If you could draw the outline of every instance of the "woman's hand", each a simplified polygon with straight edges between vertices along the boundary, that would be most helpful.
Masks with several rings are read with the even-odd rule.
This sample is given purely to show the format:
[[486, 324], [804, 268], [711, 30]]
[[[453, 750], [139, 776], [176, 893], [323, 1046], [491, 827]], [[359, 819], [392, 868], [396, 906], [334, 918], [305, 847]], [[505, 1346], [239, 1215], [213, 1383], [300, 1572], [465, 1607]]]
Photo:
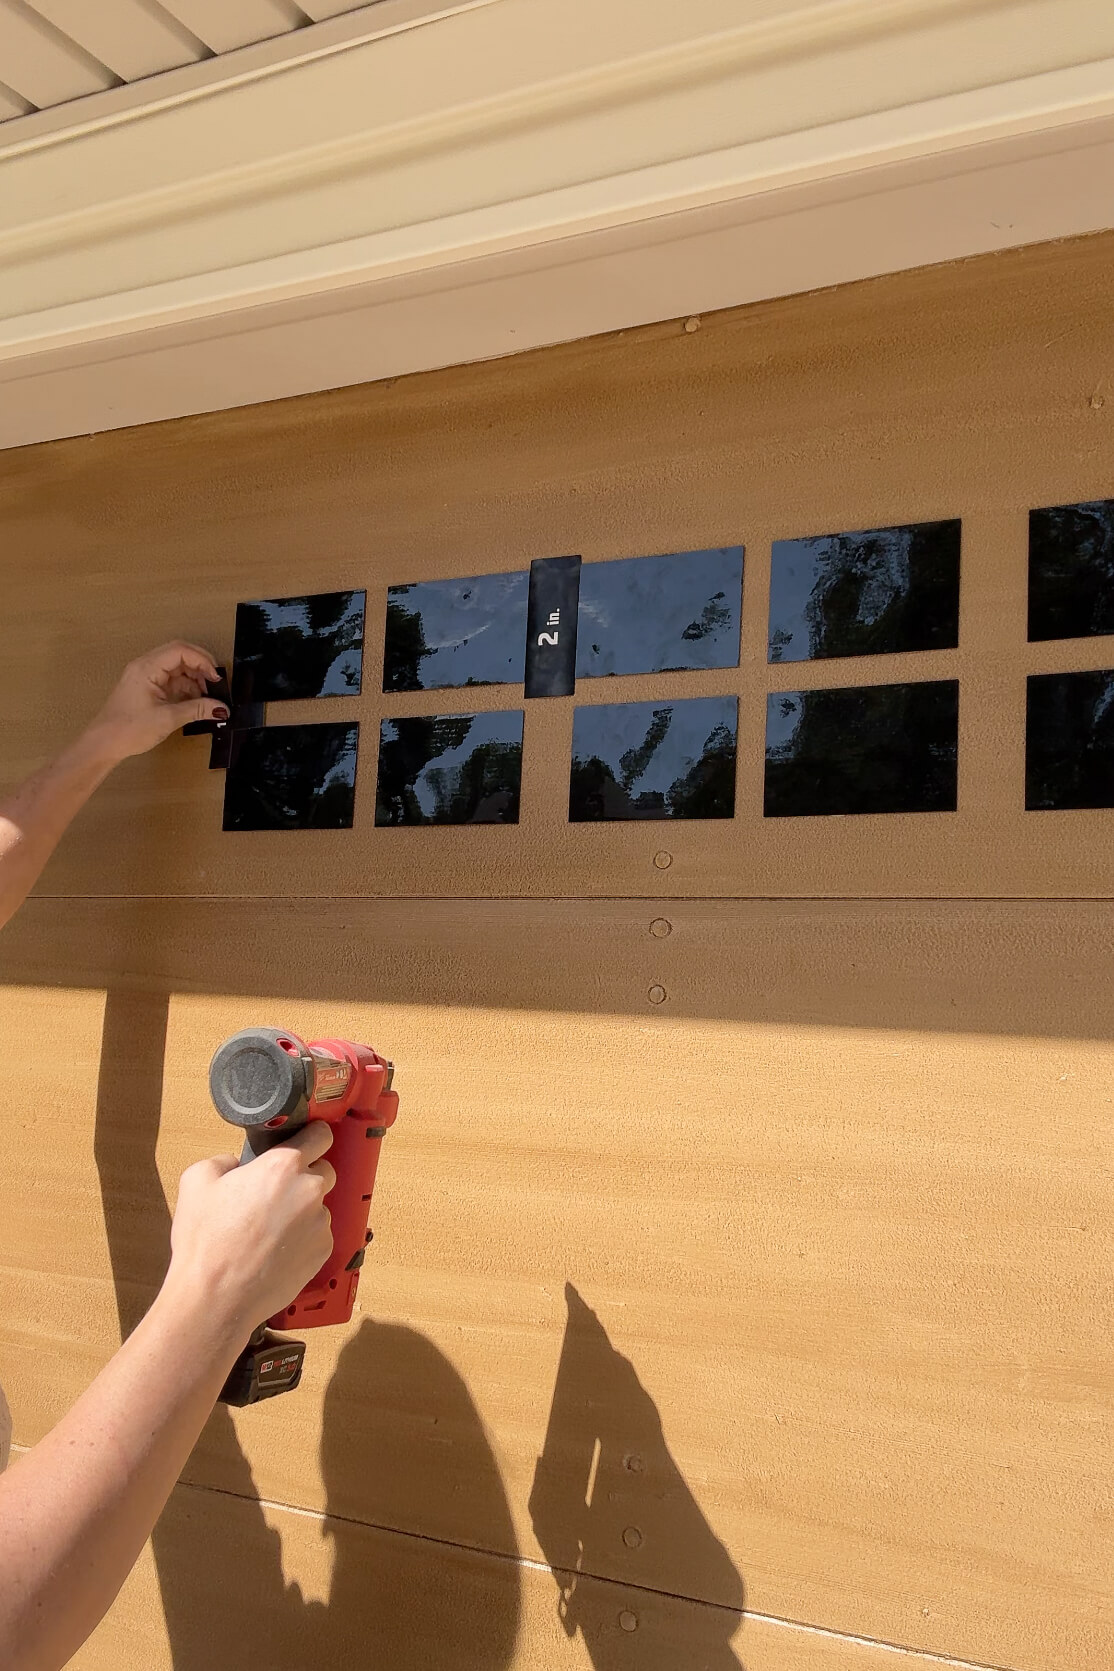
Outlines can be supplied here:
[[182, 1175], [171, 1233], [172, 1258], [165, 1289], [202, 1300], [215, 1318], [246, 1339], [255, 1327], [288, 1304], [326, 1262], [334, 1246], [330, 1218], [323, 1202], [337, 1180], [333, 1168], [324, 1157], [332, 1142], [332, 1127], [315, 1119], [289, 1139], [242, 1166], [228, 1156], [198, 1162]]
[[128, 664], [103, 709], [89, 727], [89, 733], [113, 762], [148, 751], [188, 722], [228, 719], [228, 709], [206, 695], [207, 682], [215, 682], [219, 674], [209, 652], [188, 642], [177, 641], [155, 649]]

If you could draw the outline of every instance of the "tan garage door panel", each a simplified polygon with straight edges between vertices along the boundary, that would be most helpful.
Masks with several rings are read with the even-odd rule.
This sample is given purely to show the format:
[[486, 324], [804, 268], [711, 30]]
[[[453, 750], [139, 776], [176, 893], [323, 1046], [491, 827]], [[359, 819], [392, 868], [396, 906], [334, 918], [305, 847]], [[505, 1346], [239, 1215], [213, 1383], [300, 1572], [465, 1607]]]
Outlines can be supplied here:
[[[404, 1113], [385, 1153], [360, 1327], [314, 1339], [298, 1423], [280, 1402], [236, 1419], [235, 1429], [261, 1496], [485, 1549], [507, 1549], [643, 1586], [787, 1617], [993, 1663], [1104, 1667], [1112, 1652], [1102, 1520], [1110, 1498], [1109, 1416], [1108, 1175], [1102, 1168], [1111, 1079], [1107, 908], [1046, 904], [674, 904], [669, 935], [651, 935], [652, 904], [290, 904], [262, 920], [256, 906], [41, 904], [28, 907], [3, 946], [4, 1004], [32, 1055], [72, 1036], [66, 1071], [22, 1115], [27, 1136], [5, 1177], [1, 1219], [18, 1252], [0, 1313], [20, 1439], [34, 1439], [89, 1372], [88, 1352], [75, 1352], [70, 1381], [41, 1347], [46, 1322], [104, 1352], [110, 1263], [130, 1317], [157, 1276], [166, 1237], [153, 1148], [164, 1182], [224, 1138], [204, 1092], [204, 1065], [219, 1038], [252, 1020], [367, 1035], [397, 1058]], [[191, 1465], [190, 1478], [227, 1490], [248, 1489], [233, 1422], [221, 1413]], [[98, 1129], [60, 1150], [55, 1134], [75, 1105], [83, 1122], [100, 1072]], [[346, 1461], [327, 1478], [316, 1454], [323, 1410]], [[96, 1160], [104, 1176], [110, 1260], [95, 1216]], [[270, 998], [246, 997], [250, 969], [265, 972]], [[95, 1017], [105, 989], [105, 1059], [98, 1062]], [[482, 1487], [496, 1466], [510, 1505]]]
[[[270, 706], [270, 720], [360, 719], [362, 732], [355, 829], [342, 832], [221, 834], [222, 774], [205, 771], [205, 742], [182, 743], [124, 769], [81, 820], [42, 882], [46, 894], [590, 896], [1111, 896], [1110, 811], [1024, 812], [1025, 675], [1114, 666], [1114, 637], [1026, 643], [1027, 510], [1114, 495], [1113, 404], [1099, 387], [1114, 344], [1114, 235], [717, 315], [692, 334], [672, 324], [489, 365], [11, 453], [0, 460], [0, 512], [12, 564], [5, 584], [8, 724], [0, 745], [0, 776], [12, 780], [62, 741], [120, 663], [155, 640], [185, 634], [229, 656], [236, 601], [350, 587], [369, 591], [363, 696]], [[571, 826], [567, 821], [572, 699], [527, 702], [521, 823], [515, 827], [375, 829], [376, 746], [381, 717], [522, 707], [521, 686], [384, 696], [380, 689], [386, 587], [402, 582], [521, 569], [534, 557], [577, 551], [590, 561], [743, 542], [747, 548], [740, 669], [581, 681], [578, 702], [658, 700], [717, 693], [740, 696], [738, 789], [734, 819]], [[762, 788], [766, 694], [799, 688], [954, 678], [959, 678], [959, 811], [910, 815], [763, 819]], [[959, 649], [768, 666], [765, 653], [771, 540], [944, 517], [963, 519]]]
[[897, 1671], [908, 1662], [890, 1650], [623, 1586], [580, 1579], [573, 1609], [558, 1611], [559, 1593], [551, 1575], [507, 1560], [440, 1548], [435, 1569], [429, 1544], [336, 1520], [324, 1522], [180, 1486], [158, 1532], [159, 1571], [148, 1554], [109, 1618], [74, 1662], [75, 1671], [118, 1671], [121, 1664], [142, 1665], [145, 1671], [240, 1671], [247, 1656], [268, 1671], [301, 1671], [318, 1664], [399, 1671], [676, 1671], [680, 1667], [757, 1671]]

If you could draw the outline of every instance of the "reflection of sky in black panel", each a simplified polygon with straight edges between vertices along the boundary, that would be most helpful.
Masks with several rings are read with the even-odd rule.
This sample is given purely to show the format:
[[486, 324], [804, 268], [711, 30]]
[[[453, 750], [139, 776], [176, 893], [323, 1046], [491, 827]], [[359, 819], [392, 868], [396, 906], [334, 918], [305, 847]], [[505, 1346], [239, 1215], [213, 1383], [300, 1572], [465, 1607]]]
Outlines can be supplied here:
[[237, 611], [232, 689], [235, 700], [249, 702], [314, 698], [329, 695], [359, 695], [360, 689], [366, 594], [360, 590], [239, 604]]
[[738, 666], [739, 655], [743, 549], [739, 546], [584, 564], [581, 571], [576, 672], [581, 677]]
[[961, 523], [952, 520], [776, 542], [772, 548], [768, 661], [777, 662], [947, 648], [957, 645]]
[[447, 824], [517, 823], [519, 812], [523, 711], [467, 715], [440, 715], [383, 720], [381, 730], [375, 823], [380, 826]]
[[1027, 810], [1114, 808], [1114, 670], [1030, 676], [1027, 685], [1026, 806]]
[[958, 681], [938, 681], [841, 689], [771, 693], [768, 698], [765, 791], [765, 816], [784, 816], [947, 811], [956, 809], [957, 777]]
[[447, 688], [484, 684], [520, 683], [524, 680], [526, 619], [529, 578], [525, 571], [397, 586], [388, 590], [383, 689], [389, 691]]
[[351, 828], [353, 821], [359, 726], [356, 722], [265, 727], [235, 733], [226, 781], [223, 830], [279, 830]]
[[737, 715], [737, 697], [712, 697], [660, 703], [654, 702], [584, 706], [574, 709], [573, 756], [570, 783], [570, 821], [733, 817], [734, 807]]
[[1031, 510], [1029, 532], [1029, 592], [1028, 637], [1031, 642], [1114, 633], [1114, 499]]

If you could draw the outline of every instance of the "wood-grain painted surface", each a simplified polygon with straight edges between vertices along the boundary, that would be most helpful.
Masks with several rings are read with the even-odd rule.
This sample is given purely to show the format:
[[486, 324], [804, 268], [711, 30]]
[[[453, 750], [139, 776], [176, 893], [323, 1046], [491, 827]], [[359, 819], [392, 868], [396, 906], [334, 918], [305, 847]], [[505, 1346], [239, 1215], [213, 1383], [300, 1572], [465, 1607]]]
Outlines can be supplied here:
[[[75, 1671], [120, 1671], [122, 1650], [145, 1671], [174, 1671], [204, 1666], [206, 1671], [241, 1671], [248, 1642], [255, 1662], [270, 1671], [302, 1671], [319, 1664], [371, 1671], [401, 1666], [440, 1671], [643, 1671], [646, 1666], [725, 1671], [859, 1671], [917, 1671], [918, 1662], [882, 1648], [588, 1577], [578, 1582], [573, 1610], [563, 1605], [551, 1575], [500, 1558], [460, 1549], [444, 1549], [377, 1529], [329, 1519], [322, 1527], [281, 1508], [221, 1497], [180, 1486], [165, 1517], [166, 1568], [180, 1580], [161, 1587], [149, 1556], [133, 1576], [117, 1610], [129, 1620], [126, 1640], [102, 1629], [73, 1663]], [[175, 1621], [175, 1653], [168, 1650], [164, 1611]]]
[[[1111, 665], [1108, 640], [1026, 644], [1027, 509], [1114, 494], [1114, 402], [1104, 393], [1114, 344], [1114, 235], [717, 315], [692, 334], [670, 324], [488, 365], [9, 453], [0, 457], [0, 507], [7, 553], [5, 694], [9, 719], [0, 747], [0, 780], [15, 778], [57, 746], [123, 660], [160, 638], [185, 634], [228, 656], [237, 600], [347, 587], [368, 589], [368, 642], [361, 698], [272, 706], [271, 719], [360, 718], [362, 731], [355, 831], [229, 837], [220, 832], [222, 774], [205, 771], [205, 742], [184, 742], [125, 768], [90, 807], [42, 881], [55, 894], [646, 896], [1111, 895], [1106, 812], [1023, 813], [1026, 673]], [[373, 801], [380, 717], [470, 708], [462, 691], [386, 697], [379, 691], [386, 587], [397, 582], [522, 568], [532, 557], [579, 551], [589, 560], [741, 542], [747, 547], [741, 667], [718, 673], [581, 680], [577, 702], [740, 693], [738, 804], [732, 821], [570, 826], [566, 816], [573, 699], [530, 702], [526, 717], [521, 824], [494, 828], [375, 829]], [[762, 784], [766, 690], [958, 676], [960, 683], [959, 809], [955, 814], [764, 820]], [[959, 649], [766, 667], [767, 592], [771, 539], [957, 515], [964, 520]], [[472, 691], [476, 709], [521, 706], [520, 687]]]
[[653, 902], [291, 902], [269, 913], [252, 903], [39, 902], [28, 907], [0, 947], [7, 1019], [33, 1061], [62, 1033], [67, 1064], [22, 1116], [26, 1137], [4, 1180], [3, 1348], [21, 1440], [29, 1443], [58, 1415], [113, 1344], [112, 1271], [137, 1317], [166, 1257], [164, 1206], [182, 1166], [226, 1141], [206, 1097], [205, 1066], [218, 1040], [251, 1020], [369, 1037], [397, 1059], [404, 1114], [386, 1149], [360, 1317], [349, 1331], [314, 1336], [296, 1424], [282, 1402], [212, 1424], [186, 1478], [319, 1512], [649, 1588], [1000, 1665], [1103, 1667], [1112, 1651], [1106, 1534], [1110, 1480], [1109, 1119], [1112, 1058], [1106, 980], [1114, 907], [1046, 902], [675, 902], [664, 920]]

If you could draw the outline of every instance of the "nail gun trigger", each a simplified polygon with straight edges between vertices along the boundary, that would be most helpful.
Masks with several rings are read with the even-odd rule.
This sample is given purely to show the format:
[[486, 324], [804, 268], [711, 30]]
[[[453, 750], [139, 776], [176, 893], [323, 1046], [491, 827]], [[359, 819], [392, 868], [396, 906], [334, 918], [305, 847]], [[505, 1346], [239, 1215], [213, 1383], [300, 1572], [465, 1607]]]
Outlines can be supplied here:
[[365, 1260], [366, 1254], [366, 1247], [373, 1241], [374, 1233], [370, 1228], [366, 1232], [364, 1246], [356, 1251], [344, 1269], [350, 1272], [361, 1268]]

